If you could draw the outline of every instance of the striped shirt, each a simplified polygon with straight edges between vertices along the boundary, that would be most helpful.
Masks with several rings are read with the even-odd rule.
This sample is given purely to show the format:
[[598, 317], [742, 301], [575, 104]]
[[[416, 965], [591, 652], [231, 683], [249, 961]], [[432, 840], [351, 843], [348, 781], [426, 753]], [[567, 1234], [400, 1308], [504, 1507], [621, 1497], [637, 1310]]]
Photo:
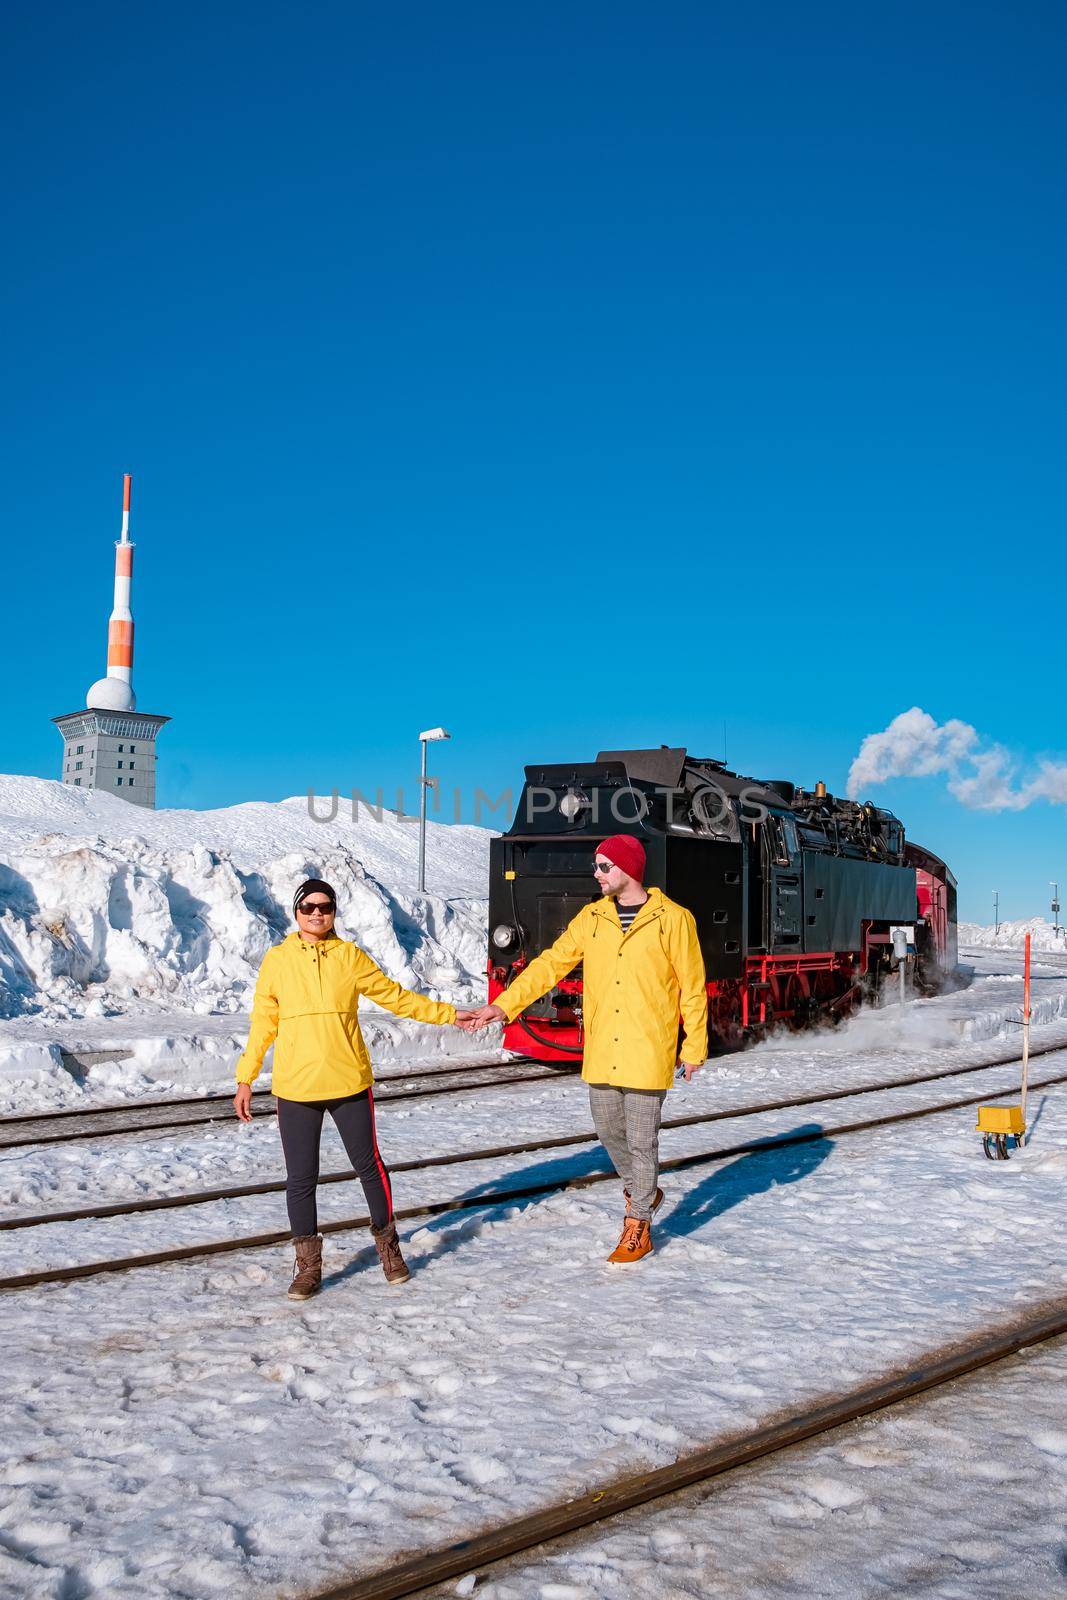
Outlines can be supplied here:
[[624, 905], [616, 901], [616, 908], [624, 934], [628, 931], [634, 919], [647, 901], [647, 895], [646, 900], [636, 904]]

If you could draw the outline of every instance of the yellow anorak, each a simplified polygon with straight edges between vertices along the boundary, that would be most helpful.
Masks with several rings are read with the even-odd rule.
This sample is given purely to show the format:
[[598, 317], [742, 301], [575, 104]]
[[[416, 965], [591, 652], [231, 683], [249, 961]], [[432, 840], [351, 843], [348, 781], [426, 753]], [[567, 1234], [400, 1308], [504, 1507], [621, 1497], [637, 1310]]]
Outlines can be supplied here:
[[624, 935], [613, 897], [585, 906], [553, 944], [533, 961], [494, 1001], [510, 1022], [576, 966], [583, 962], [583, 1010], [585, 1042], [582, 1077], [588, 1082], [625, 1088], [665, 1090], [672, 1085], [678, 1054], [679, 1019], [686, 1030], [680, 1059], [697, 1066], [708, 1054], [706, 977], [693, 914], [652, 887], [647, 899]]
[[361, 995], [399, 1016], [437, 1024], [454, 1023], [456, 1007], [414, 994], [386, 976], [367, 953], [353, 943], [333, 936], [311, 943], [294, 931], [264, 956], [256, 985], [248, 1042], [237, 1064], [237, 1083], [252, 1083], [260, 1071], [267, 1049], [275, 1043], [272, 1089], [276, 1096], [299, 1101], [334, 1099], [360, 1092], [371, 1085], [374, 1073], [356, 1015]]

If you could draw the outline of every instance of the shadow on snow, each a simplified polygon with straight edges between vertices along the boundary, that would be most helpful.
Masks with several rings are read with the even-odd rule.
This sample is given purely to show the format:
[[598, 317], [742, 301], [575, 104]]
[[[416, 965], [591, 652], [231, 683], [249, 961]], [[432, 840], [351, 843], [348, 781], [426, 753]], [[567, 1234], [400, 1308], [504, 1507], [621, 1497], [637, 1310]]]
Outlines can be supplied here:
[[[822, 1124], [807, 1123], [788, 1131], [785, 1137], [806, 1137], [806, 1143], [783, 1148], [772, 1140], [718, 1168], [678, 1200], [656, 1229], [665, 1238], [690, 1236], [742, 1202], [774, 1188], [803, 1180], [819, 1167], [833, 1149], [834, 1140], [823, 1136]], [[583, 1152], [535, 1163], [509, 1174], [506, 1181], [515, 1187], [513, 1196], [494, 1178], [470, 1187], [458, 1199], [473, 1199], [496, 1192], [500, 1198], [471, 1215], [451, 1211], [423, 1222], [416, 1220], [410, 1232], [423, 1232], [435, 1237], [431, 1247], [410, 1264], [413, 1274], [477, 1238], [486, 1225], [499, 1220], [512, 1209], [527, 1209], [560, 1192], [553, 1188], [541, 1195], [523, 1196], [517, 1191], [538, 1184], [554, 1185], [576, 1178], [613, 1171], [604, 1148], [598, 1144]], [[377, 1263], [374, 1248], [360, 1250], [343, 1267], [324, 1278], [324, 1288]]]
[[806, 1143], [782, 1148], [769, 1139], [765, 1148], [756, 1148], [723, 1167], [719, 1167], [687, 1194], [683, 1195], [660, 1225], [660, 1231], [667, 1236], [688, 1236], [748, 1199], [775, 1187], [797, 1182], [809, 1176], [828, 1156], [835, 1142], [822, 1135], [822, 1124], [808, 1123], [789, 1130], [785, 1137], [811, 1136]]
[[[435, 1236], [433, 1246], [409, 1264], [413, 1276], [433, 1261], [474, 1240], [486, 1225], [498, 1220], [515, 1208], [525, 1209], [560, 1192], [555, 1188], [534, 1196], [511, 1195], [505, 1185], [512, 1185], [516, 1191], [539, 1184], [556, 1185], [589, 1174], [612, 1172], [611, 1164], [603, 1147], [598, 1144], [578, 1153], [536, 1163], [509, 1173], [505, 1179], [489, 1179], [462, 1192], [457, 1199], [470, 1200], [491, 1193], [500, 1195], [498, 1200], [469, 1215], [459, 1210], [421, 1221], [413, 1218], [402, 1237], [410, 1239], [413, 1233], [422, 1232]], [[323, 1279], [323, 1288], [336, 1283], [377, 1262], [376, 1251], [372, 1248], [361, 1250], [343, 1267]]]

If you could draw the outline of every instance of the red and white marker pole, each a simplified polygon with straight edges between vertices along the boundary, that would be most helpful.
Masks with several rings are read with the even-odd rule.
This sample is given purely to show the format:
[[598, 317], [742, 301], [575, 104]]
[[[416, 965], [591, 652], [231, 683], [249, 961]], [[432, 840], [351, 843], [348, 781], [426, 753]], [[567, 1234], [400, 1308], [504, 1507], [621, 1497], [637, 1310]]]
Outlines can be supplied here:
[[1026, 1108], [1031, 1008], [1031, 935], [1028, 931], [1025, 936], [1024, 953], [1024, 996], [1023, 1019], [1023, 1044], [1021, 1090], [1021, 1113], [1024, 1131], [1022, 1139], [1026, 1140]]

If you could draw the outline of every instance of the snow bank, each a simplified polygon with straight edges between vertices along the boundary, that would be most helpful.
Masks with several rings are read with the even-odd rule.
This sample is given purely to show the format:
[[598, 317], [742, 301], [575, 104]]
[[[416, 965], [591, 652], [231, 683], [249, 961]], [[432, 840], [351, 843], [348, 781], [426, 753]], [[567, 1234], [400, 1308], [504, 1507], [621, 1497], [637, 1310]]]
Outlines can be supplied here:
[[484, 989], [486, 884], [489, 830], [428, 823], [427, 874], [434, 893], [416, 892], [417, 826], [393, 813], [362, 808], [357, 822], [342, 808], [330, 823], [313, 820], [304, 799], [246, 804], [214, 811], [145, 811], [107, 794], [34, 778], [0, 775], [0, 1018], [36, 1013], [57, 1021], [160, 1009], [232, 1014], [247, 1010], [261, 957], [292, 925], [289, 907], [295, 887], [307, 876], [321, 876], [336, 885], [339, 899], [339, 932], [357, 940], [398, 982], [437, 997], [464, 1001]]
[[61, 1079], [69, 1080], [70, 1075], [63, 1070], [60, 1047], [54, 1044], [21, 1042], [12, 1044], [0, 1043], [0, 1104], [4, 1105], [28, 1092], [35, 1097], [43, 1087]]
[[957, 926], [960, 947], [1023, 948], [1026, 932], [1032, 933], [1032, 949], [1067, 952], [1067, 935], [1062, 927], [1056, 930], [1043, 916], [1034, 918], [1001, 922], [998, 930], [994, 926], [962, 922]]

